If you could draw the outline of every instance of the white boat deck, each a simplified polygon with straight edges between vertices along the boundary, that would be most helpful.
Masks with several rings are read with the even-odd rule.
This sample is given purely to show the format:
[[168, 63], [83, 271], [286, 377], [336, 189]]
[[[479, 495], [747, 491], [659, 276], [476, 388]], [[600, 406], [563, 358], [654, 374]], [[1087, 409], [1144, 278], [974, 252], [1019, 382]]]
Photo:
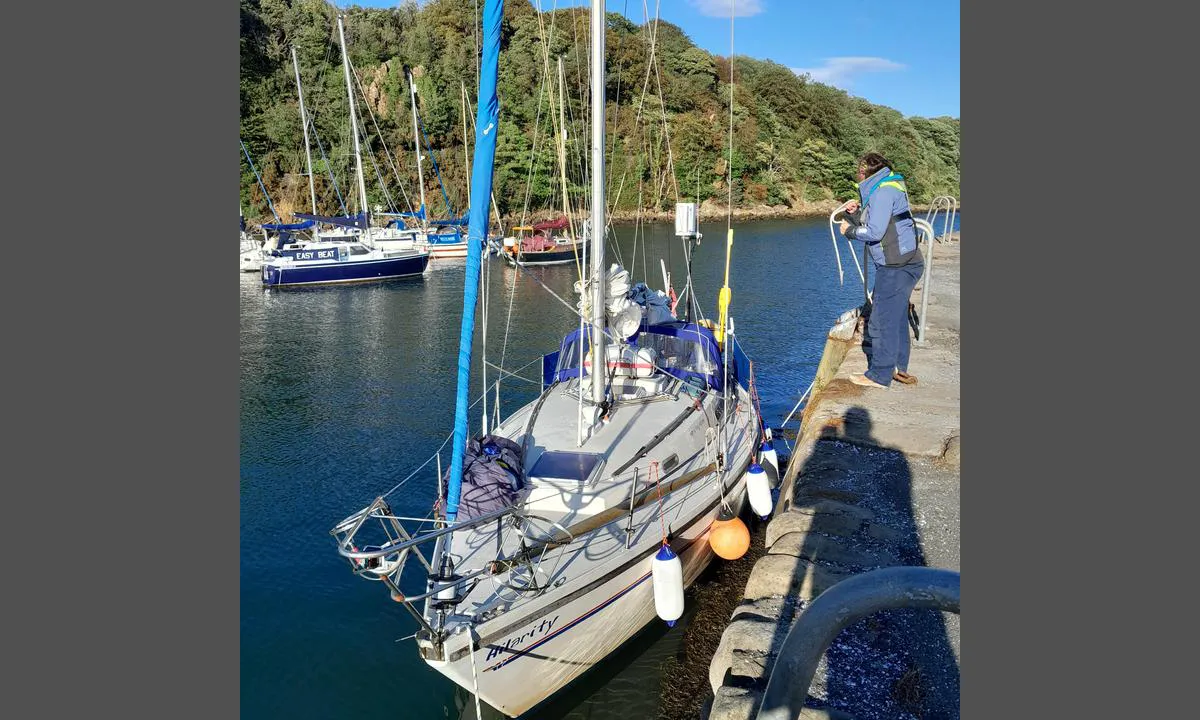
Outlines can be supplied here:
[[[528, 545], [569, 539], [565, 530], [628, 502], [635, 487], [640, 494], [650, 487], [650, 464], [657, 460], [659, 476], [664, 485], [714, 461], [716, 452], [719, 396], [707, 395], [701, 409], [688, 413], [676, 429], [634, 463], [629, 464], [650, 441], [694, 405], [696, 399], [679, 389], [680, 383], [671, 377], [640, 378], [636, 384], [655, 393], [642, 398], [618, 400], [610, 411], [610, 418], [579, 446], [577, 424], [563, 421], [578, 416], [577, 381], [558, 384], [543, 403], [526, 438], [525, 426], [536, 403], [532, 403], [508, 418], [495, 432], [518, 442], [526, 441], [525, 470], [529, 479], [518, 500], [529, 522], [519, 530], [508, 517], [499, 543], [494, 522], [452, 535], [458, 574], [465, 574], [495, 560], [501, 552], [508, 557], [520, 552], [522, 540]], [[582, 581], [581, 575], [603, 574], [611, 561], [629, 556], [627, 542], [639, 543], [656, 538], [664, 525], [677, 528], [695, 513], [698, 498], [717, 498], [713, 482], [695, 482], [665, 496], [661, 523], [657, 502], [649, 502], [636, 509], [630, 521], [628, 512], [586, 532], [595, 537], [547, 552], [536, 574], [538, 584], [553, 583], [570, 568], [571, 587]], [[492, 579], [478, 583], [456, 610], [471, 617], [500, 608], [507, 609], [522, 594], [507, 591]], [[727, 426], [735, 442], [733, 456], [746, 457], [752, 432], [743, 413], [740, 422]], [[614, 526], [629, 527], [634, 531], [632, 538]], [[585, 416], [591, 418], [596, 410], [585, 403]], [[543, 467], [560, 470], [554, 473], [539, 472]], [[614, 476], [615, 471], [628, 463], [629, 467]], [[634, 383], [624, 384], [632, 392]]]

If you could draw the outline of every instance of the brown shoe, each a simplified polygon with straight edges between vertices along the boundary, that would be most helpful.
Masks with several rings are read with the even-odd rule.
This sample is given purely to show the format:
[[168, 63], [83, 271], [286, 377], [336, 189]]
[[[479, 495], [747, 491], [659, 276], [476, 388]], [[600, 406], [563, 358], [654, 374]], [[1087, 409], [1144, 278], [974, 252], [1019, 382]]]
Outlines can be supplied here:
[[857, 374], [851, 376], [849, 379], [852, 383], [860, 386], [884, 389], [888, 389], [888, 386], [876, 382], [863, 374]]
[[917, 384], [918, 380], [917, 377], [906, 372], [900, 371], [895, 371], [893, 375], [893, 379], [904, 384], [913, 385]]

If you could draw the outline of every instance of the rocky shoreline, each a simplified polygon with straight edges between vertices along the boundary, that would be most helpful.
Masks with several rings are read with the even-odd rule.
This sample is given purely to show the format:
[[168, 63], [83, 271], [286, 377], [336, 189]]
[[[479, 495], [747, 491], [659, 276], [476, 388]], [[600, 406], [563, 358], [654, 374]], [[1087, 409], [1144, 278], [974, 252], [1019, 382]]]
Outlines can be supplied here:
[[[737, 207], [733, 209], [732, 218], [737, 221], [827, 218], [843, 201], [826, 200], [790, 205]], [[625, 225], [637, 223], [674, 223], [674, 211], [646, 210], [640, 212], [633, 210], [610, 211], [609, 218], [613, 225]], [[701, 204], [698, 215], [701, 222], [711, 222], [726, 219], [726, 206], [710, 201]], [[547, 211], [527, 214], [525, 222], [537, 222], [552, 216], [556, 217], [562, 213]], [[520, 222], [520, 216], [507, 216], [502, 219], [506, 229]], [[924, 215], [930, 208], [929, 204], [912, 204], [912, 211]], [[248, 221], [248, 230], [258, 231], [258, 223], [251, 225]], [[961, 205], [956, 212], [961, 214]]]
[[[844, 201], [832, 200], [825, 200], [791, 205], [737, 207], [733, 209], [732, 218], [738, 221], [826, 218]], [[673, 222], [675, 212], [669, 211], [644, 210], [640, 213], [633, 211], [616, 211], [609, 213], [613, 224], [625, 224], [637, 222], [640, 217], [642, 222]], [[726, 206], [706, 200], [700, 207], [698, 215], [701, 222], [708, 222], [726, 219]], [[913, 204], [911, 210], [916, 213], [926, 213], [930, 208], [930, 204]], [[961, 214], [961, 206], [957, 210]]]

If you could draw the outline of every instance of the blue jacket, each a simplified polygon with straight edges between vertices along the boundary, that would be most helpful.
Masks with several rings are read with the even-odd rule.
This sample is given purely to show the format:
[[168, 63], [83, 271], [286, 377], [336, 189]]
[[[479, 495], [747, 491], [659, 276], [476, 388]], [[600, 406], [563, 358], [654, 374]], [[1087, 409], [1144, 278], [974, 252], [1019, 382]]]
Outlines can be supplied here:
[[924, 262], [918, 249], [915, 228], [909, 206], [903, 177], [884, 167], [859, 184], [861, 225], [852, 226], [846, 233], [846, 237], [866, 243], [875, 264], [895, 267]]

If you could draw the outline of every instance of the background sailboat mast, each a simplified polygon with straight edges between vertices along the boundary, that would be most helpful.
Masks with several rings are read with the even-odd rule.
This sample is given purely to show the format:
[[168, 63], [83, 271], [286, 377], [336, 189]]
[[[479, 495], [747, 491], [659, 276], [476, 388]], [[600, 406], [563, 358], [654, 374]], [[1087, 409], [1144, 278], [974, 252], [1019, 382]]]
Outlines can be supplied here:
[[460, 93], [462, 122], [464, 161], [468, 177], [467, 188], [467, 206], [469, 211], [471, 204], [471, 183], [469, 179], [471, 177], [469, 151], [467, 116], [467, 92], [465, 88], [465, 81], [460, 81]]
[[312, 214], [317, 215], [317, 209], [315, 195], [315, 183], [312, 172], [312, 167], [307, 120], [302, 91], [296, 48], [292, 46], [292, 57], [296, 77], [297, 91], [299, 100], [300, 114], [304, 136], [306, 156], [306, 167], [309, 181], [312, 210]]
[[420, 210], [422, 226], [425, 224], [426, 208], [425, 188], [424, 188], [422, 159], [423, 149], [419, 132], [414, 79], [410, 68], [406, 73], [410, 88], [411, 109], [418, 174], [418, 182], [420, 197]]
[[606, 14], [604, 0], [592, 0], [590, 20], [591, 46], [590, 79], [591, 83], [591, 152], [592, 158], [590, 227], [593, 283], [592, 312], [592, 381], [591, 400], [598, 404], [604, 400], [606, 371], [604, 327], [605, 305], [605, 178], [605, 113], [606, 91], [604, 79]]
[[567, 176], [566, 171], [566, 141], [567, 131], [565, 117], [564, 77], [562, 57], [560, 55], [557, 60], [558, 77], [559, 113], [559, 123], [560, 129], [558, 146], [563, 212], [568, 221], [570, 237], [573, 241], [577, 238], [569, 201]]
[[342, 17], [338, 15], [338, 24], [339, 36], [343, 57], [343, 64], [349, 104], [356, 163], [356, 175], [360, 194], [361, 212], [365, 214], [363, 232], [366, 237], [366, 230], [369, 225], [369, 211], [362, 165], [354, 96], [344, 36], [343, 22]]

